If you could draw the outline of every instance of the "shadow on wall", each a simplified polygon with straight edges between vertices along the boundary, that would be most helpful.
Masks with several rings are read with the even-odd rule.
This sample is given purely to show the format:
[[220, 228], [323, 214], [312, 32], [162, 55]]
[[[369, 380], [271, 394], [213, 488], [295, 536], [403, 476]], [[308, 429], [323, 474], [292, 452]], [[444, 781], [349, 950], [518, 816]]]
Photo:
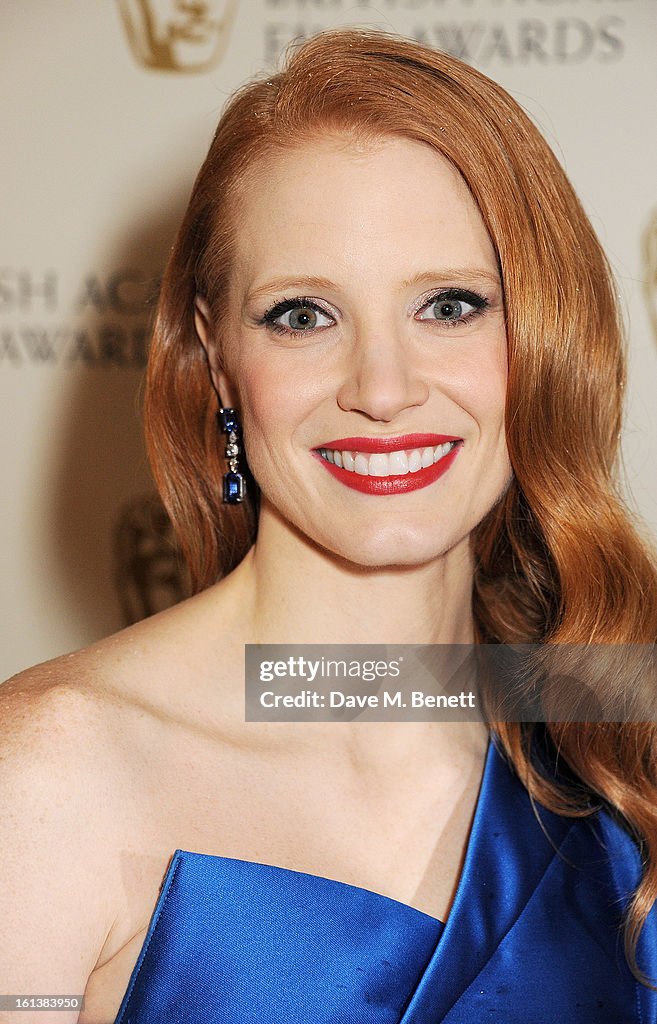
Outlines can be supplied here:
[[187, 592], [186, 580], [178, 560], [169, 521], [156, 495], [145, 453], [141, 409], [144, 369], [149, 332], [160, 276], [188, 198], [187, 190], [168, 194], [157, 217], [136, 225], [110, 250], [101, 252], [96, 264], [100, 269], [86, 277], [75, 322], [71, 354], [77, 366], [62, 381], [69, 394], [61, 399], [52, 476], [47, 492], [52, 495], [48, 539], [55, 563], [53, 599], [64, 606], [82, 646], [180, 600]]
[[642, 238], [642, 273], [645, 297], [653, 334], [653, 338], [657, 343], [657, 208], [655, 208], [649, 217]]

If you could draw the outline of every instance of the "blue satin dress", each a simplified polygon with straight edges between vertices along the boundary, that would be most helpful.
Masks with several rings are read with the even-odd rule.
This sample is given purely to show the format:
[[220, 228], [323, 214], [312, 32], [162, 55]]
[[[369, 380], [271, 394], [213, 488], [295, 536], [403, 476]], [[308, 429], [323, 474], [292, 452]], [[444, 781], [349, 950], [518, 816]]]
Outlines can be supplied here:
[[[563, 818], [540, 807], [541, 828], [526, 791], [491, 740], [458, 887], [446, 924], [408, 905], [360, 887], [267, 864], [176, 850], [166, 874], [148, 932], [114, 1024], [495, 1024], [656, 1024], [657, 994], [635, 980], [625, 962], [619, 928], [622, 911], [641, 874], [637, 845], [605, 811], [583, 819]], [[657, 907], [652, 908], [638, 946], [639, 967], [657, 977]]]

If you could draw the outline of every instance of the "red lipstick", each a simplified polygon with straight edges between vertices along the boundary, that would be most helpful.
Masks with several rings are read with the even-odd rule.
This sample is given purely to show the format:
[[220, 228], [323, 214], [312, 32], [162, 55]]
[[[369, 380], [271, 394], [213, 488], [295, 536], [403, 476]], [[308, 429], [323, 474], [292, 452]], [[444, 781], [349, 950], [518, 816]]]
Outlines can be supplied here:
[[[347, 486], [362, 493], [381, 495], [390, 495], [408, 492], [428, 486], [437, 480], [450, 468], [463, 444], [457, 442], [451, 451], [430, 466], [411, 473], [381, 477], [364, 475], [339, 467], [323, 458], [317, 448], [313, 453], [336, 479]], [[357, 452], [386, 452], [412, 448], [429, 447], [454, 441], [461, 443], [462, 439], [444, 435], [428, 434], [414, 434], [390, 438], [345, 438], [325, 443], [320, 447]]]
[[315, 451], [324, 448], [371, 453], [384, 453], [392, 451], [436, 446], [443, 443], [462, 440], [454, 436], [442, 435], [430, 433], [417, 433], [390, 437], [350, 437], [329, 441], [316, 446]]

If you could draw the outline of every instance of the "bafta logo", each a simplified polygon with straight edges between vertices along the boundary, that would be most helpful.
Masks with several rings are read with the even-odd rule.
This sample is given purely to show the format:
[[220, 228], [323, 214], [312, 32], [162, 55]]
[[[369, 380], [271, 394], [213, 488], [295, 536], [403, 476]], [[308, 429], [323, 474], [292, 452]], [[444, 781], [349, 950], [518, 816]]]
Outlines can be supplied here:
[[113, 544], [115, 577], [125, 624], [132, 624], [175, 604], [191, 594], [189, 577], [177, 547], [171, 523], [157, 495], [148, 495], [131, 501], [121, 510], [114, 532]]
[[237, 0], [118, 0], [120, 12], [133, 55], [142, 66], [163, 71], [194, 73], [204, 72], [214, 67], [223, 58], [237, 5]]

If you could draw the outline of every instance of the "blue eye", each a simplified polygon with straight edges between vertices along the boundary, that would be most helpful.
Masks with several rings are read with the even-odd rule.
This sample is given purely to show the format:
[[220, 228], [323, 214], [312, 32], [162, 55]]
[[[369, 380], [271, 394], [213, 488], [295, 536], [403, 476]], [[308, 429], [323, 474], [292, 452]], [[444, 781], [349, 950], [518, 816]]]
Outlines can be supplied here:
[[[260, 322], [267, 325], [271, 329], [281, 334], [298, 335], [310, 332], [317, 328], [330, 325], [332, 318], [311, 299], [300, 297], [292, 299], [286, 299], [274, 306], [263, 315]], [[289, 323], [279, 323], [280, 318], [290, 314]], [[329, 322], [325, 323], [319, 323], [319, 317], [323, 317]]]
[[420, 309], [431, 311], [432, 315], [418, 317], [422, 320], [433, 320], [448, 325], [464, 324], [484, 312], [489, 302], [482, 296], [466, 290], [451, 288], [443, 291], [431, 297]]

